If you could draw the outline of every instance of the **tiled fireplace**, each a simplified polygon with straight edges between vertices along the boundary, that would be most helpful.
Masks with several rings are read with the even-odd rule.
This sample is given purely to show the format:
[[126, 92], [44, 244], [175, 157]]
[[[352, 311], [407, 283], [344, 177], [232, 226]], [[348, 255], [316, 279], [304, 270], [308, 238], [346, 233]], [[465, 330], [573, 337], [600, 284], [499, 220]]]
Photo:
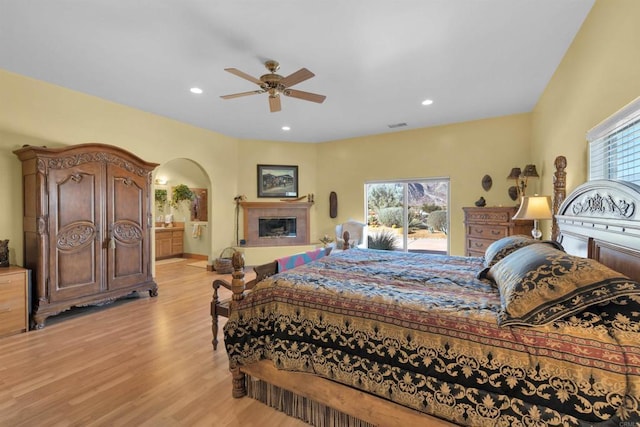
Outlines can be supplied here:
[[308, 245], [310, 241], [309, 230], [309, 213], [312, 203], [302, 202], [242, 202], [244, 223], [244, 237], [247, 246], [257, 247], [262, 246], [283, 246]]

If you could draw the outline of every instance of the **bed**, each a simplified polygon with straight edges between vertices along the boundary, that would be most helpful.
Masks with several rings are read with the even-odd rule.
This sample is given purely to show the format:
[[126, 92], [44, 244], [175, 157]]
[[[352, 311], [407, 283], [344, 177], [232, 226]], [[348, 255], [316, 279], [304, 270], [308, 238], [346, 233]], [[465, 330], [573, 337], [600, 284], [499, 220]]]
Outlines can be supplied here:
[[555, 188], [557, 240], [542, 242], [515, 235], [492, 244], [483, 258], [432, 255], [357, 249], [344, 251], [264, 279], [245, 294], [241, 257], [234, 257], [233, 298], [223, 336], [233, 376], [233, 397], [248, 395], [315, 425], [424, 425], [515, 426], [632, 426], [640, 422], [640, 191], [639, 186], [599, 180], [580, 186], [564, 199], [564, 180], [557, 170]]

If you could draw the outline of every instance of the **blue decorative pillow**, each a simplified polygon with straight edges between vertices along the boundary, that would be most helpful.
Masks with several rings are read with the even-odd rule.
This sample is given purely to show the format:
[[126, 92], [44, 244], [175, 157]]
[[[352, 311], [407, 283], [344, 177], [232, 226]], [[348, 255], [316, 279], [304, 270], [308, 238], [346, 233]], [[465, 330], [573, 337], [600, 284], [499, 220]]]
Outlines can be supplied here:
[[510, 325], [543, 325], [576, 313], [592, 305], [608, 301], [624, 295], [640, 295], [640, 284], [594, 260], [573, 256], [547, 245], [537, 244], [522, 248], [507, 256], [490, 268], [487, 277], [495, 281], [500, 292], [501, 306], [498, 322], [501, 326]]
[[500, 239], [490, 244], [485, 251], [484, 262], [485, 267], [489, 268], [502, 259], [514, 251], [522, 247], [539, 242], [530, 237], [522, 235], [512, 235]]
[[485, 278], [490, 268], [499, 261], [520, 248], [535, 244], [543, 243], [544, 244], [550, 245], [560, 250], [564, 250], [560, 243], [548, 240], [543, 241], [534, 239], [524, 235], [512, 235], [500, 239], [490, 244], [485, 251], [484, 260], [484, 264], [485, 268], [477, 274], [477, 278], [481, 279]]

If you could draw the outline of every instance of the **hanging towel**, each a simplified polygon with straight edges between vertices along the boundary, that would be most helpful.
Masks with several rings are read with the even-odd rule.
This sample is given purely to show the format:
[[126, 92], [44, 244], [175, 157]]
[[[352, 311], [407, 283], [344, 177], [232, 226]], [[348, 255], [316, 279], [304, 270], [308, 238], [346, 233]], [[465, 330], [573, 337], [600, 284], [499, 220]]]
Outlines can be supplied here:
[[192, 231], [192, 237], [196, 239], [200, 238], [201, 234], [201, 225], [199, 224], [193, 224]]

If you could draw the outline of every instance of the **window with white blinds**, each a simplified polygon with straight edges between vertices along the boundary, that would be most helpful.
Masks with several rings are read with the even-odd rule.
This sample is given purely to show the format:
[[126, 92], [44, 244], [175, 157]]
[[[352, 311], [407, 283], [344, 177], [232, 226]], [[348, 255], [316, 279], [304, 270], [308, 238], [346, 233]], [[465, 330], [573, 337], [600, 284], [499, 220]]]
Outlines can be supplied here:
[[589, 144], [589, 180], [602, 179], [624, 180], [640, 184], [640, 97], [589, 131], [587, 137]]

